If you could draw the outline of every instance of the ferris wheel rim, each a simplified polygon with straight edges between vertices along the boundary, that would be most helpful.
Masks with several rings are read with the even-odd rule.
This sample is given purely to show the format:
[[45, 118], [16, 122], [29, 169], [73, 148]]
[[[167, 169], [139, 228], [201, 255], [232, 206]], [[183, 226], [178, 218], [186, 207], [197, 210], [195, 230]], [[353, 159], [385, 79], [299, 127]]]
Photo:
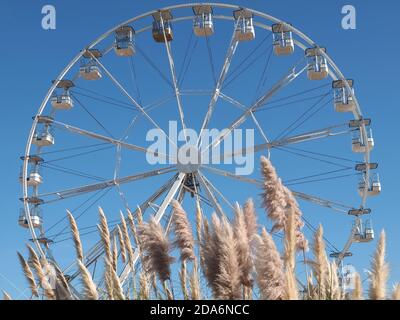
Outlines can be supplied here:
[[[122, 26], [130, 24], [140, 19], [146, 18], [159, 10], [172, 10], [186, 8], [190, 8], [196, 5], [209, 5], [214, 8], [233, 9], [241, 9], [242, 7], [236, 5], [216, 3], [191, 3], [189, 4], [175, 5], [152, 11], [136, 16], [122, 23], [111, 29], [99, 37], [77, 55], [70, 62], [59, 75], [56, 82], [51, 86], [36, 115], [29, 135], [28, 142], [25, 149], [25, 157], [22, 174], [23, 180], [23, 186], [24, 206], [29, 227], [33, 240], [40, 254], [45, 255], [37, 237], [36, 231], [30, 218], [30, 209], [29, 204], [26, 199], [28, 198], [28, 186], [26, 182], [28, 175], [28, 160], [32, 146], [32, 141], [38, 122], [37, 116], [42, 114], [51, 96], [55, 90], [59, 81], [63, 79], [72, 68], [81, 58], [85, 50], [94, 48], [98, 44], [111, 35], [117, 29]], [[357, 108], [353, 113], [354, 117], [358, 120], [362, 119], [361, 109], [355, 93], [353, 93], [346, 79], [341, 71], [327, 53], [321, 51], [322, 55], [326, 58], [329, 64], [332, 68], [329, 73], [330, 77], [334, 80], [343, 79], [350, 94], [353, 98]], [[275, 23], [281, 23], [285, 24], [287, 23], [267, 14], [248, 8], [244, 8], [250, 11], [255, 15]], [[309, 45], [320, 48], [317, 44], [295, 27], [290, 26], [292, 32], [298, 36]], [[366, 164], [370, 163], [370, 152], [368, 144], [364, 156]], [[368, 191], [365, 187], [361, 206], [365, 207], [368, 196]], [[304, 44], [296, 39], [294, 43], [304, 51], [308, 46]], [[365, 124], [361, 121], [362, 131], [365, 141], [368, 138]], [[263, 25], [255, 21], [254, 25], [262, 28], [268, 30], [268, 25]], [[216, 16], [215, 19], [222, 19], [226, 18], [232, 21], [233, 17], [223, 16]], [[366, 179], [369, 179], [370, 171], [369, 166], [366, 166]], [[183, 17], [187, 20], [193, 18], [193, 16]]]

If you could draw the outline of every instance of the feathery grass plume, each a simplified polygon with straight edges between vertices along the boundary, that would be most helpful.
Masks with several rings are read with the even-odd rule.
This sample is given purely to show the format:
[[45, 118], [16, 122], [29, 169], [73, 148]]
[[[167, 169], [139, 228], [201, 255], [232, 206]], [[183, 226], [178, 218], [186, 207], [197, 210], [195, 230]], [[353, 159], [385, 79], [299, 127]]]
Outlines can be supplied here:
[[150, 291], [148, 283], [148, 276], [145, 270], [142, 270], [139, 275], [139, 299], [142, 300], [149, 300], [150, 298]]
[[137, 247], [140, 247], [140, 239], [138, 235], [138, 231], [135, 224], [134, 219], [132, 212], [128, 209], [128, 221], [130, 229], [132, 233]]
[[307, 300], [318, 300], [318, 296], [316, 287], [314, 286], [312, 274], [307, 277], [307, 290], [304, 295], [304, 299]]
[[227, 218], [224, 215], [221, 219], [221, 233], [219, 237], [219, 244], [217, 253], [219, 257], [219, 265], [217, 271], [217, 276], [215, 280], [216, 294], [216, 299], [231, 300], [236, 300], [241, 299], [242, 295], [240, 281], [239, 259], [236, 251], [237, 242], [234, 235], [233, 229]]
[[388, 265], [385, 261], [386, 240], [386, 236], [384, 231], [382, 231], [374, 256], [371, 262], [371, 268], [369, 276], [370, 276], [370, 281], [369, 296], [371, 300], [384, 300], [386, 297], [386, 287], [388, 276], [389, 270]]
[[114, 237], [113, 242], [112, 259], [112, 266], [114, 271], [117, 271], [118, 265], [118, 255], [117, 240], [115, 236]]
[[251, 255], [250, 240], [248, 237], [245, 219], [244, 214], [238, 203], [236, 203], [235, 208], [235, 217], [233, 229], [234, 231], [234, 236], [236, 243], [236, 250], [238, 259], [238, 263], [240, 275], [240, 281], [243, 286], [248, 288], [252, 288], [253, 284], [253, 279], [252, 274], [254, 267], [252, 257]]
[[82, 243], [80, 237], [79, 230], [76, 221], [70, 211], [67, 210], [67, 215], [70, 223], [71, 231], [73, 239], [77, 257], [77, 259], [83, 261], [84, 256], [83, 253]]
[[117, 225], [117, 232], [119, 241], [119, 245], [120, 249], [121, 257], [123, 263], [126, 263], [127, 259], [127, 253], [126, 246], [123, 234], [122, 233], [121, 229], [119, 225]]
[[2, 291], [3, 293], [3, 299], [4, 301], [8, 301], [12, 300], [12, 298], [6, 291]]
[[140, 206], [138, 206], [137, 209], [137, 220], [139, 225], [142, 225], [143, 223], [143, 215], [142, 210]]
[[179, 202], [173, 199], [172, 203], [173, 217], [173, 224], [175, 237], [174, 246], [180, 249], [180, 258], [182, 262], [188, 260], [193, 261], [195, 257], [194, 246], [194, 240], [191, 226], [186, 213]]
[[200, 300], [201, 298], [201, 293], [199, 276], [198, 269], [198, 264], [196, 260], [195, 260], [190, 278], [190, 296], [191, 300]]
[[249, 241], [252, 241], [257, 233], [258, 224], [257, 223], [257, 215], [256, 215], [254, 203], [252, 199], [248, 199], [250, 200], [247, 200], [243, 207], [244, 218], [246, 227], [247, 235]]
[[203, 216], [199, 201], [196, 201], [196, 232], [198, 243], [202, 242], [201, 241], [201, 239], [203, 220]]
[[158, 300], [162, 300], [162, 297], [158, 288], [157, 283], [157, 277], [155, 273], [151, 273], [150, 275], [152, 288], [153, 288], [155, 298]]
[[297, 250], [309, 251], [308, 245], [308, 242], [304, 235], [302, 231], [302, 229], [304, 226], [304, 222], [302, 218], [302, 212], [297, 201], [290, 190], [287, 187], [283, 186], [283, 189], [285, 193], [287, 206], [291, 208], [294, 212], [294, 224], [296, 239], [296, 246]]
[[171, 273], [170, 265], [175, 259], [169, 255], [170, 251], [170, 245], [167, 237], [161, 225], [153, 218], [151, 218], [149, 223], [143, 223], [139, 229], [139, 234], [143, 258], [148, 272], [157, 274], [161, 282], [163, 282], [170, 279]]
[[295, 214], [292, 206], [289, 203], [288, 207], [287, 220], [285, 224], [284, 235], [284, 252], [285, 274], [286, 283], [285, 300], [298, 300], [298, 294], [297, 281], [295, 272], [296, 260], [296, 245], [295, 222]]
[[80, 272], [82, 279], [82, 283], [84, 291], [84, 296], [86, 300], [98, 300], [99, 298], [96, 286], [94, 282], [90, 273], [83, 263], [79, 260], [78, 259], [78, 264], [80, 271]]
[[170, 289], [168, 288], [167, 281], [164, 281], [163, 283], [163, 287], [165, 295], [168, 300], [174, 300], [173, 294], [172, 293]]
[[111, 243], [111, 239], [107, 220], [103, 210], [100, 206], [98, 209], [99, 210], [100, 224], [98, 227], [103, 245], [106, 258], [110, 261], [112, 261]]
[[[121, 221], [122, 233], [124, 240], [125, 248], [128, 254], [128, 261], [130, 266], [132, 270], [132, 274], [134, 274], [134, 253], [129, 235], [128, 228], [125, 219], [121, 211], [120, 216], [121, 214]], [[135, 284], [135, 283], [136, 282], [132, 283]]]
[[257, 283], [260, 291], [261, 299], [266, 300], [283, 300], [286, 288], [283, 262], [277, 249], [275, 243], [270, 234], [269, 235], [264, 227], [260, 236], [256, 234], [255, 267], [257, 276], [256, 277]]
[[328, 272], [328, 259], [326, 255], [325, 247], [325, 243], [323, 237], [323, 228], [321, 224], [314, 235], [314, 239], [312, 249], [314, 257], [312, 264], [313, 273], [315, 278], [317, 282], [318, 299], [323, 300], [326, 298], [326, 287]]
[[357, 273], [355, 273], [354, 278], [354, 288], [351, 294], [351, 300], [363, 300], [363, 290], [361, 278], [359, 274]]
[[114, 300], [114, 286], [112, 277], [111, 272], [112, 268], [112, 264], [110, 260], [106, 257], [104, 259], [104, 281], [107, 295], [109, 300]]
[[73, 300], [73, 296], [70, 290], [70, 287], [63, 273], [59, 267], [55, 264], [51, 265], [54, 267], [56, 274], [55, 292], [56, 300]]
[[22, 255], [18, 252], [17, 253], [18, 257], [25, 276], [27, 280], [33, 296], [37, 297], [40, 295], [39, 294], [36, 282], [34, 276], [30, 267]]
[[219, 269], [220, 259], [219, 251], [220, 245], [220, 239], [222, 232], [221, 221], [215, 213], [212, 215], [211, 222], [212, 228], [209, 227], [208, 220], [206, 219], [203, 220], [203, 231], [200, 244], [201, 248], [201, 264], [203, 273], [207, 281], [209, 286], [212, 290], [215, 297], [218, 291], [216, 284], [216, 280]]
[[29, 245], [27, 245], [27, 246], [29, 253], [30, 261], [36, 274], [39, 281], [41, 287], [43, 288], [45, 296], [50, 300], [52, 300], [56, 298], [54, 294], [54, 291], [51, 285], [50, 285], [48, 277], [46, 275], [46, 271], [50, 272], [50, 267], [46, 258], [44, 257], [39, 258], [34, 249]]
[[341, 292], [339, 284], [338, 269], [335, 261], [334, 261], [328, 265], [328, 282], [326, 292], [326, 299], [329, 300], [342, 300], [342, 292]]
[[400, 284], [398, 283], [396, 283], [393, 287], [392, 296], [392, 300], [400, 300]]
[[262, 174], [264, 178], [263, 189], [264, 190], [262, 194], [263, 205], [267, 212], [268, 217], [274, 222], [273, 231], [278, 231], [283, 230], [285, 223], [286, 218], [285, 214], [286, 202], [286, 198], [282, 183], [278, 177], [275, 169], [269, 159], [263, 156], [261, 159], [261, 168]]
[[109, 271], [110, 274], [113, 287], [113, 296], [115, 300], [125, 300], [125, 296], [123, 292], [122, 286], [116, 271], [112, 267]]
[[188, 300], [189, 298], [189, 294], [187, 288], [187, 271], [186, 260], [183, 260], [181, 264], [181, 269], [179, 273], [180, 282], [183, 296], [184, 300]]

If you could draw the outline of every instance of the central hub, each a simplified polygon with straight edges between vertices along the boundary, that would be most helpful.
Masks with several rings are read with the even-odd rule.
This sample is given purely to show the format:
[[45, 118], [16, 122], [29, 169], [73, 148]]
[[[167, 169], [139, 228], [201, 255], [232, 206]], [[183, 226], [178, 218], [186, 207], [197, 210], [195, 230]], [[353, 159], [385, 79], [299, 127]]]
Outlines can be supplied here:
[[198, 147], [194, 145], [191, 145], [187, 144], [179, 148], [177, 156], [177, 167], [179, 172], [188, 174], [197, 172], [198, 171], [201, 164], [201, 153]]

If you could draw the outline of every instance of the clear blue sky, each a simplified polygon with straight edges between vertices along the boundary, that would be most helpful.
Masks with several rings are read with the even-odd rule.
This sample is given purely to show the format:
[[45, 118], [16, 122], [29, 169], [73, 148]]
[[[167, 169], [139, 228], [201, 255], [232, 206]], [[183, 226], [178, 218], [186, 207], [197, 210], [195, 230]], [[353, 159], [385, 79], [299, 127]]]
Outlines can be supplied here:
[[[2, 122], [0, 129], [4, 140], [1, 159], [2, 174], [1, 197], [2, 231], [0, 235], [0, 286], [16, 297], [25, 298], [27, 293], [25, 280], [22, 276], [16, 255], [17, 250], [25, 252], [24, 243], [30, 236], [17, 225], [21, 188], [17, 179], [21, 163], [18, 159], [23, 153], [31, 121], [52, 80], [79, 51], [99, 35], [117, 24], [143, 12], [178, 3], [179, 1], [72, 1], [4, 1], [0, 3], [1, 20], [0, 25], [2, 44], [0, 67], [2, 76], [0, 89]], [[400, 4], [396, 1], [354, 0], [350, 1], [334, 0], [327, 1], [309, 0], [300, 1], [290, 0], [284, 2], [255, 0], [230, 2], [265, 12], [292, 23], [318, 43], [327, 47], [331, 56], [346, 76], [356, 79], [356, 92], [363, 111], [367, 117], [372, 118], [376, 146], [372, 154], [373, 160], [379, 162], [379, 171], [383, 185], [383, 194], [369, 201], [369, 205], [373, 211], [373, 220], [375, 231], [386, 230], [388, 241], [388, 259], [390, 263], [392, 281], [400, 281], [400, 254], [398, 249], [400, 220], [396, 206], [399, 179], [397, 146], [400, 136], [397, 129], [399, 112], [397, 108], [398, 91], [395, 87], [399, 70], [398, 61], [399, 46], [397, 21]], [[321, 221], [325, 226], [327, 235], [338, 248], [343, 246], [351, 226], [351, 220], [330, 211], [301, 203], [306, 217], [316, 226]], [[296, 189], [355, 205], [360, 202], [355, 189], [357, 181], [354, 176], [343, 180], [295, 186]], [[284, 179], [292, 179], [332, 169], [328, 166], [322, 166], [316, 170], [312, 162], [305, 162], [296, 167], [299, 158], [278, 153], [273, 160]], [[147, 72], [138, 65], [138, 73], [143, 72], [140, 91], [145, 104], [154, 101], [153, 95], [155, 91], [161, 96], [166, 87], [154, 72]], [[305, 149], [359, 159], [350, 153], [350, 143], [348, 137], [329, 144], [308, 145]], [[356, 245], [353, 251], [355, 255], [350, 261], [361, 273], [368, 263], [376, 242], [365, 245]], [[102, 122], [111, 121], [108, 128], [117, 133], [121, 123], [126, 126], [128, 119], [124, 113], [117, 114], [110, 111], [91, 109]], [[47, 32], [41, 28], [41, 8], [47, 4], [53, 4], [57, 10], [57, 30]], [[357, 10], [357, 29], [346, 31], [341, 28], [341, 8], [346, 4], [353, 4]], [[76, 159], [61, 164], [101, 176], [107, 169], [108, 163], [102, 164], [92, 159], [84, 165]], [[216, 67], [220, 66], [229, 37], [220, 32], [219, 36], [211, 40], [215, 50]], [[132, 206], [144, 199], [154, 185], [144, 184], [137, 189], [126, 191]], [[338, 116], [339, 122], [323, 116], [333, 113], [332, 109], [313, 120], [304, 130], [321, 128], [329, 124], [336, 124], [347, 117]], [[49, 172], [48, 182], [60, 189], [77, 185], [69, 177]], [[295, 120], [305, 107], [296, 113], [273, 113], [271, 128], [277, 133], [286, 126], [279, 122], [286, 116], [292, 116]], [[49, 221], [54, 222], [63, 216], [66, 209], [80, 202], [54, 205]], [[232, 91], [247, 104], [253, 97], [246, 96], [250, 82], [242, 81]], [[222, 189], [229, 189], [231, 199], [246, 200], [239, 190], [229, 181], [216, 184]], [[84, 112], [79, 119], [64, 118], [72, 123], [86, 125], [88, 129], [101, 131]], [[111, 197], [99, 203], [105, 207], [114, 219], [123, 205], [112, 201]], [[198, 74], [191, 80], [194, 87], [205, 73], [210, 74], [209, 69], [202, 69], [201, 65], [190, 70], [188, 74]], [[71, 245], [64, 242], [57, 245], [56, 253], [71, 258]], [[148, 41], [142, 48], [157, 60], [159, 47]], [[96, 217], [95, 206], [81, 223], [88, 226], [95, 224]], [[175, 28], [178, 35], [189, 38], [191, 24], [182, 24], [186, 29]], [[174, 47], [176, 55], [182, 58], [186, 45], [186, 40]], [[163, 55], [157, 63], [168, 74], [165, 54], [162, 50]], [[141, 123], [137, 133], [142, 133], [136, 142], [143, 142], [143, 132], [149, 127]], [[84, 145], [89, 141], [73, 140], [63, 146]], [[217, 118], [216, 124], [227, 124], [223, 111]], [[287, 95], [308, 88], [300, 82], [299, 87], [285, 93]], [[111, 89], [107, 94], [118, 98], [117, 89]], [[225, 45], [220, 50], [216, 39], [224, 39]], [[122, 164], [123, 170], [129, 174], [129, 161]], [[174, 114], [159, 114], [170, 118], [175, 118]], [[122, 74], [125, 69], [120, 67], [116, 74]], [[245, 56], [247, 47], [238, 53]], [[253, 197], [258, 198], [258, 191], [254, 190]], [[279, 73], [273, 74], [272, 78], [278, 79]], [[122, 81], [130, 83], [128, 77]], [[157, 81], [156, 89], [152, 84]], [[134, 163], [139, 169], [141, 164]]]

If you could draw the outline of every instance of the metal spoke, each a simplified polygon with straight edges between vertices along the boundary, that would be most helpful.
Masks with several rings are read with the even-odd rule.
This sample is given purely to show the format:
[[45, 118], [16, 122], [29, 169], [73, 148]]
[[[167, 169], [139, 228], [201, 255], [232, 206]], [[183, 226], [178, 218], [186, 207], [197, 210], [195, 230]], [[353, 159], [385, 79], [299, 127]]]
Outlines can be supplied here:
[[250, 107], [237, 119], [229, 126], [227, 130], [225, 130], [211, 143], [202, 151], [203, 154], [209, 150], [207, 149], [213, 148], [219, 145], [233, 130], [239, 126], [253, 113], [260, 107], [266, 103], [267, 101], [284, 87], [291, 83], [293, 81], [308, 68], [306, 66], [298, 72], [294, 69], [289, 73], [285, 76], [279, 81]]
[[235, 208], [231, 202], [224, 196], [222, 192], [215, 187], [207, 178], [203, 173], [203, 176], [202, 176], [204, 180], [211, 189], [215, 191], [226, 204], [233, 210], [235, 210]]
[[89, 52], [92, 57], [101, 68], [105, 71], [108, 76], [112, 81], [126, 96], [134, 105], [156, 128], [160, 130], [171, 143], [176, 147], [178, 147], [176, 145], [165, 132], [149, 115], [144, 109], [127, 91], [122, 85], [111, 73], [90, 51]]
[[214, 194], [213, 193], [210, 189], [206, 181], [205, 182], [205, 177], [201, 174], [203, 173], [198, 172], [196, 175], [201, 186], [204, 190], [208, 199], [213, 206], [216, 211], [216, 213], [220, 215], [220, 216], [224, 216], [225, 215], [223, 210]]
[[[338, 212], [347, 214], [350, 209], [353, 209], [353, 207], [345, 204], [324, 199], [311, 195], [292, 190], [291, 191], [295, 197], [331, 209]], [[260, 180], [254, 179], [241, 176], [235, 174], [227, 171], [206, 166], [200, 166], [203, 168], [218, 175], [234, 179], [243, 182], [249, 183], [261, 187], [264, 183]]]
[[164, 26], [164, 22], [161, 14], [160, 16], [160, 20], [164, 38], [165, 45], [168, 57], [170, 68], [173, 84], [178, 107], [179, 115], [183, 131], [185, 137], [185, 141], [188, 142], [187, 138], [186, 129], [186, 125], [184, 119], [184, 114], [180, 94], [176, 72], [175, 65], [170, 44], [167, 40], [166, 34]]
[[216, 84], [212, 98], [209, 104], [207, 112], [205, 118], [201, 127], [198, 141], [197, 145], [200, 145], [201, 141], [201, 137], [204, 130], [207, 128], [212, 115], [216, 104], [218, 100], [220, 91], [223, 85], [225, 79], [228, 72], [234, 55], [238, 46], [238, 42], [235, 37], [236, 23], [234, 29], [225, 59], [224, 63], [221, 70], [219, 78]]
[[67, 124], [57, 121], [53, 120], [52, 123], [55, 126], [70, 131], [70, 132], [86, 136], [92, 138], [110, 143], [114, 145], [124, 147], [124, 148], [145, 153], [147, 154], [151, 154], [158, 157], [162, 156], [167, 160], [171, 158], [169, 155], [152, 151], [144, 147], [142, 147], [109, 137], [102, 135], [89, 131]]
[[[164, 200], [160, 206], [154, 218], [156, 222], [160, 222], [165, 213], [166, 210], [172, 200], [173, 199], [180, 188], [186, 176], [186, 174], [184, 173], [180, 173], [176, 179], [176, 180], [170, 189]], [[131, 266], [128, 262], [125, 266], [125, 267], [120, 276], [120, 281], [122, 285], [123, 285], [132, 270], [131, 271]], [[133, 266], [135, 266], [139, 258], [139, 250], [138, 248], [135, 252], [134, 257], [132, 263]]]
[[42, 194], [38, 195], [39, 198], [42, 199], [54, 196], [56, 196], [56, 199], [47, 201], [47, 203], [51, 201], [52, 203], [56, 200], [61, 200], [75, 196], [97, 191], [98, 190], [109, 188], [119, 185], [151, 177], [169, 173], [177, 171], [175, 166], [170, 167], [166, 168], [128, 176], [116, 179], [115, 178], [110, 180], [99, 183], [93, 184], [88, 185], [75, 188]]
[[[177, 177], [176, 175], [171, 179], [170, 179], [147, 199], [139, 206], [139, 207], [143, 214], [148, 207], [150, 203], [156, 200], [169, 189], [170, 189]], [[85, 255], [85, 266], [88, 267], [100, 258], [104, 252], [103, 243], [102, 241], [98, 241]], [[66, 274], [70, 269], [76, 265], [76, 263], [73, 263], [63, 271]], [[80, 273], [79, 269], [78, 271], [71, 275], [71, 280], [75, 279]], [[110, 233], [113, 237], [117, 232], [117, 226]], [[132, 214], [136, 215], [139, 209], [138, 209]]]
[[294, 144], [298, 144], [304, 142], [320, 139], [337, 136], [350, 133], [352, 130], [337, 131], [337, 129], [347, 126], [347, 124], [340, 124], [338, 125], [334, 125], [329, 127], [308, 132], [278, 140], [256, 145], [231, 152], [222, 155], [220, 154], [212, 158], [213, 163], [217, 160], [223, 160], [235, 157], [237, 155], [243, 155], [253, 153], [257, 153], [263, 150], [267, 150]]

